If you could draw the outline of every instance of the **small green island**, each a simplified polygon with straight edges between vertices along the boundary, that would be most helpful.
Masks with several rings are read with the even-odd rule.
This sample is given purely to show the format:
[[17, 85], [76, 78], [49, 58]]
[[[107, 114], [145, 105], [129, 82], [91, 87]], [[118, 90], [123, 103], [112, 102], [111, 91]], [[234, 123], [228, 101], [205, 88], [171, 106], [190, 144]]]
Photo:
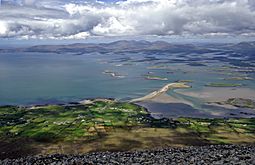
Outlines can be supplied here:
[[255, 100], [240, 98], [231, 98], [226, 101], [222, 103], [227, 104], [237, 107], [244, 108], [246, 108], [255, 109]]
[[83, 153], [95, 151], [122, 151], [142, 149], [148, 149], [157, 147], [172, 146], [178, 146], [216, 144], [228, 144], [251, 143], [255, 143], [255, 119], [213, 119], [181, 118], [171, 119], [165, 118], [157, 119], [152, 117], [150, 113], [144, 108], [133, 103], [121, 102], [110, 99], [96, 99], [58, 105], [52, 105], [18, 106], [4, 106], [0, 107], [0, 140], [2, 144], [0, 150], [2, 157], [10, 157], [32, 155], [36, 154], [69, 153]]
[[239, 76], [241, 77], [232, 77], [224, 78], [224, 80], [234, 80], [238, 81], [245, 80], [254, 80], [250, 77], [243, 77]]
[[194, 81], [192, 80], [178, 80], [175, 82], [182, 83], [192, 83]]
[[158, 80], [167, 81], [168, 79], [169, 78], [157, 76], [147, 75], [146, 74], [145, 79], [150, 80]]
[[209, 83], [204, 86], [209, 87], [241, 87], [242, 85], [243, 84], [239, 84], [227, 83]]

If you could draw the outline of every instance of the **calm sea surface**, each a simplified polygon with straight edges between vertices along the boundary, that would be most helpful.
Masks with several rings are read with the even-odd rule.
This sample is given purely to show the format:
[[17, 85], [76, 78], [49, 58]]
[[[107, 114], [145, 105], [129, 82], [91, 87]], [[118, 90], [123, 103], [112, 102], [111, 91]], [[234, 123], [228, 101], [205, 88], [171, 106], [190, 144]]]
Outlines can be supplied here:
[[[22, 105], [35, 104], [77, 101], [88, 98], [107, 97], [116, 98], [122, 100], [139, 97], [147, 94], [161, 87], [166, 84], [179, 80], [193, 80], [192, 89], [184, 89], [193, 91], [202, 89], [204, 85], [210, 82], [220, 82], [229, 75], [220, 73], [213, 70], [227, 64], [218, 62], [213, 63], [209, 63], [205, 66], [190, 66], [185, 63], [169, 63], [165, 61], [173, 59], [179, 59], [178, 54], [166, 56], [161, 55], [127, 54], [87, 54], [83, 55], [61, 54], [37, 53], [2, 53], [0, 56], [0, 105]], [[169, 78], [168, 81], [154, 80], [146, 80], [144, 75], [147, 74]], [[254, 88], [254, 80], [245, 81], [245, 87]], [[113, 77], [109, 74], [104, 74], [103, 71], [111, 71], [122, 77]], [[175, 96], [175, 93], [168, 92], [171, 95]], [[199, 104], [199, 101], [193, 100], [193, 102]], [[181, 105], [174, 105], [175, 107]]]

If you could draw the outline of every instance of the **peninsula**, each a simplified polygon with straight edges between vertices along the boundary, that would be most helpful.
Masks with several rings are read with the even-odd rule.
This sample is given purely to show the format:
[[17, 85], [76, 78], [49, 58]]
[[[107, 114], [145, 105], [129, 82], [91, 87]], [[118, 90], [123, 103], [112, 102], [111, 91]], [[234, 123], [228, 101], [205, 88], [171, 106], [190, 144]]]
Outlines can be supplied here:
[[144, 101], [149, 100], [161, 95], [166, 93], [169, 90], [179, 88], [188, 88], [192, 87], [184, 83], [170, 83], [166, 85], [158, 90], [148, 94], [149, 95], [144, 96], [140, 98], [133, 99], [129, 102], [132, 103], [140, 102]]

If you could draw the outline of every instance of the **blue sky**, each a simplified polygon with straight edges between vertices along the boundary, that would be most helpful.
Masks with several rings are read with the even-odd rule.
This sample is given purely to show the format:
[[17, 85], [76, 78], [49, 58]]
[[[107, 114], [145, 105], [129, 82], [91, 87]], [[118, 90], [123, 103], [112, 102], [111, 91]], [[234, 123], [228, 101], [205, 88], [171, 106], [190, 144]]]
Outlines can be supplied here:
[[124, 1], [110, 0], [103, 0], [99, 1], [93, 0], [82, 1], [66, 0], [19, 0], [15, 1], [7, 0], [2, 0], [2, 4], [0, 8], [0, 39], [24, 40], [32, 40], [36, 39], [43, 40], [51, 39], [56, 40], [84, 40], [101, 37], [108, 38], [130, 38], [138, 36], [142, 38], [151, 37], [192, 38], [254, 38], [255, 34], [255, 0], [128, 0]]

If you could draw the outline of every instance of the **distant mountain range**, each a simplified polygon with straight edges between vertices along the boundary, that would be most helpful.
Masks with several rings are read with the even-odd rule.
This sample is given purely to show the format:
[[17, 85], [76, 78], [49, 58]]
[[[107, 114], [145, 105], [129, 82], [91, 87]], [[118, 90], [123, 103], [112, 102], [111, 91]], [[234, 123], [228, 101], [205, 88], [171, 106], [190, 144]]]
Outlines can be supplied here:
[[97, 52], [100, 53], [128, 53], [126, 52], [135, 53], [139, 52], [144, 53], [160, 53], [164, 52], [173, 53], [177, 53], [179, 52], [186, 53], [184, 52], [191, 53], [189, 52], [201, 54], [202, 53], [217, 52], [216, 48], [217, 49], [234, 51], [239, 52], [244, 52], [249, 53], [249, 55], [253, 54], [255, 47], [255, 42], [243, 42], [236, 44], [228, 44], [206, 45], [201, 46], [190, 44], [174, 44], [163, 41], [159, 41], [151, 42], [143, 40], [138, 41], [132, 40], [121, 40], [116, 42], [106, 43], [80, 43], [65, 45], [41, 45], [28, 47], [24, 48], [6, 49], [0, 49], [0, 53], [3, 52], [34, 52], [57, 53], [68, 53], [81, 54]]

